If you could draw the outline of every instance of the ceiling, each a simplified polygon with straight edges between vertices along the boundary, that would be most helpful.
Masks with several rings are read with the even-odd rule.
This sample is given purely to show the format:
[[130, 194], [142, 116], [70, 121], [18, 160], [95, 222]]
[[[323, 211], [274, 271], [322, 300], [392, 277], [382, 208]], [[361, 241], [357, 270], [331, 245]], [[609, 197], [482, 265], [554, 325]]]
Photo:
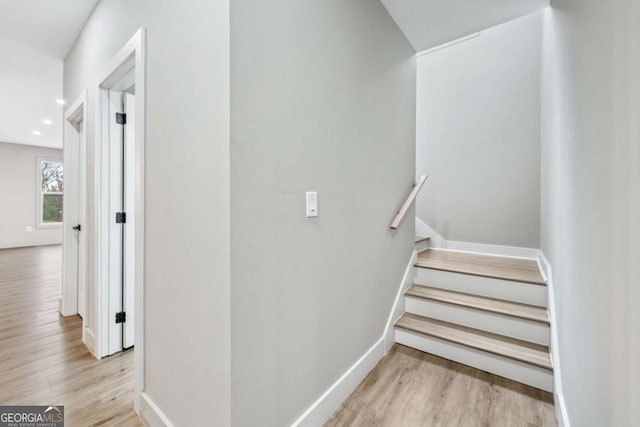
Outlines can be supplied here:
[[75, 40], [99, 0], [0, 0], [0, 37], [17, 42], [48, 55], [63, 59], [67, 55]]
[[0, 142], [4, 142], [62, 148], [62, 124], [63, 106], [55, 102], [63, 97], [63, 61], [9, 40], [0, 38], [0, 55], [2, 62], [0, 69]]
[[62, 126], [64, 106], [56, 102], [63, 97], [63, 60], [70, 50], [83, 27], [99, 0], [0, 0], [0, 56], [2, 63], [0, 70], [0, 142], [62, 148]]
[[418, 52], [458, 39], [508, 21], [542, 9], [550, 5], [550, 0], [381, 0], [409, 41]]

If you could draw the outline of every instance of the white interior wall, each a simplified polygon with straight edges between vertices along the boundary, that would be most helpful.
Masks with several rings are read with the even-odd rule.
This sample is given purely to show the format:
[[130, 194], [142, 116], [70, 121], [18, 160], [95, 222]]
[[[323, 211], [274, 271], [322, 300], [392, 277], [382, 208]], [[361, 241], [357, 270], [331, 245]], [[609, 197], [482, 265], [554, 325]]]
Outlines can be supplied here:
[[640, 379], [638, 366], [640, 325], [637, 303], [640, 299], [640, 245], [640, 105], [640, 4], [632, 0], [622, 0], [613, 2], [554, 0], [544, 19], [543, 78], [541, 246], [553, 269], [560, 362], [566, 408], [572, 426], [639, 425]]
[[[54, 244], [62, 244], [62, 226], [54, 228], [38, 228], [37, 196], [39, 196], [37, 178], [38, 172], [37, 158], [42, 157], [63, 160], [62, 150], [25, 145], [11, 144], [0, 142], [0, 198], [2, 205], [0, 212], [0, 249], [8, 248]], [[31, 227], [32, 231], [27, 231], [27, 227]]]
[[428, 174], [429, 178], [418, 198], [416, 206], [417, 217], [447, 240], [535, 248], [539, 248], [540, 182], [540, 76], [541, 14], [536, 13], [481, 32], [481, 36], [417, 57], [417, 86], [416, 163], [417, 175]]
[[[380, 338], [414, 246], [413, 208], [397, 232], [388, 227], [413, 186], [415, 157], [415, 52], [378, 0], [286, 0], [274, 2], [238, 0], [231, 3], [232, 111], [232, 247], [232, 418], [234, 426], [289, 426]], [[319, 217], [305, 218], [305, 191], [318, 191]]]
[[[215, 417], [216, 425], [230, 425], [230, 366], [229, 163], [229, 0], [198, 0], [186, 2], [167, 0], [102, 0], [94, 11], [64, 63], [64, 97], [72, 101], [88, 87], [86, 131], [88, 136], [88, 198], [93, 201], [95, 184], [95, 84], [113, 55], [142, 27], [147, 29], [147, 48], [145, 204], [145, 373], [145, 392], [174, 425], [204, 425], [203, 417]], [[89, 261], [89, 299], [95, 298], [96, 256], [90, 244]], [[93, 242], [96, 235], [95, 204], [88, 206], [88, 240]], [[90, 328], [95, 326], [95, 313], [90, 314]]]

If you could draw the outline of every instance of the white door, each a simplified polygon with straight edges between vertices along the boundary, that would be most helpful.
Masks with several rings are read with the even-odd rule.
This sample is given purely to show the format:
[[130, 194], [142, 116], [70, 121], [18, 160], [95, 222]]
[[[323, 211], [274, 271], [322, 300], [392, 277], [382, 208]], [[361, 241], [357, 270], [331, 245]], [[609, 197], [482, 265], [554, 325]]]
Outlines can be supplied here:
[[78, 244], [77, 282], [78, 284], [78, 312], [81, 317], [85, 318], [86, 314], [87, 292], [87, 253], [86, 210], [86, 162], [85, 131], [84, 120], [78, 123], [79, 144], [78, 151], [78, 172], [77, 176], [78, 180], [78, 222], [79, 228], [77, 232]]
[[124, 157], [123, 148], [124, 137], [123, 139], [124, 127], [118, 122], [120, 116], [123, 112], [123, 97], [120, 92], [110, 91], [109, 96], [109, 225], [109, 335], [108, 342], [109, 350], [107, 354], [113, 354], [123, 350], [122, 331], [122, 317], [123, 298], [122, 289], [124, 277], [123, 272], [124, 242], [124, 230], [126, 217], [123, 217], [124, 210], [123, 175], [124, 171], [123, 166]]
[[134, 98], [132, 94], [109, 91], [109, 236], [109, 303], [108, 354], [112, 354], [134, 346], [134, 228], [134, 150]]
[[135, 298], [135, 285], [134, 252], [135, 223], [134, 219], [135, 193], [135, 165], [134, 161], [135, 149], [135, 96], [130, 93], [124, 93], [124, 109], [126, 116], [124, 139], [124, 197], [125, 209], [129, 219], [124, 230], [124, 248], [125, 254], [124, 261], [123, 306], [126, 317], [123, 327], [123, 347], [126, 349], [134, 346]]
[[79, 315], [85, 318], [87, 309], [87, 249], [86, 226], [86, 147], [83, 108], [79, 107], [65, 119], [64, 158], [65, 187], [63, 197], [64, 208], [63, 213], [63, 271], [61, 312], [64, 316]]

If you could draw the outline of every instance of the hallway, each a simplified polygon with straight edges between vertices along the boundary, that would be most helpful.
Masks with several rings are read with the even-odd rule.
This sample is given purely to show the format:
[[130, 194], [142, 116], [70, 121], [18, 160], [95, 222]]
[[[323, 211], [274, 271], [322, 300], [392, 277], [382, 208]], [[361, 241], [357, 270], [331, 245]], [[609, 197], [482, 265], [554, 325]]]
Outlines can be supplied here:
[[143, 425], [133, 411], [133, 350], [97, 361], [89, 352], [81, 340], [82, 319], [78, 316], [63, 317], [58, 314], [58, 302], [62, 272], [62, 245], [47, 246], [0, 250], [0, 376], [2, 383], [0, 390], [0, 405], [65, 405], [65, 425], [74, 427], [94, 425], [115, 426], [138, 426]]

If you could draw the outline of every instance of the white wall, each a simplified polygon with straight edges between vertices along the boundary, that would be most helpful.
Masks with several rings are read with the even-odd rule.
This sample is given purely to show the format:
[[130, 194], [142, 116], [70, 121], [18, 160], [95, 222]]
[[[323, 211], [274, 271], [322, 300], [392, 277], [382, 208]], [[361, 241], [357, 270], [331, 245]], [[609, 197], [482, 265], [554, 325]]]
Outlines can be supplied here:
[[640, 4], [632, 0], [619, 0], [615, 2], [554, 0], [551, 9], [546, 12], [544, 24], [541, 247], [553, 267], [560, 363], [566, 407], [572, 426], [625, 426], [640, 425], [640, 376], [638, 367], [640, 326], [638, 304], [640, 297], [640, 145], [640, 29]]
[[417, 98], [417, 128], [416, 168], [418, 175], [427, 174], [429, 178], [417, 201], [417, 216], [447, 240], [535, 248], [539, 246], [540, 149], [540, 76], [541, 14], [536, 13], [484, 31], [477, 37], [418, 57]]
[[[212, 416], [216, 425], [227, 426], [230, 422], [230, 365], [229, 164], [229, 0], [198, 0], [183, 2], [168, 0], [101, 0], [64, 62], [64, 96], [71, 102], [86, 88], [91, 89], [111, 58], [141, 26], [147, 29], [146, 147], [145, 190], [146, 217], [145, 222], [145, 391], [176, 426], [211, 425]], [[87, 107], [88, 163], [89, 188], [93, 188], [95, 109], [92, 89]], [[89, 205], [89, 240], [95, 239], [94, 206]], [[89, 277], [95, 278], [96, 263], [90, 252]]]
[[[24, 145], [12, 144], [0, 142], [0, 198], [1, 202], [0, 217], [0, 249], [8, 248], [54, 244], [62, 244], [62, 227], [54, 228], [38, 228], [37, 197], [39, 196], [37, 179], [38, 173], [37, 157], [42, 157], [62, 160], [62, 150]], [[32, 231], [27, 231], [27, 227], [31, 227]]]
[[[63, 96], [62, 83], [63, 65], [62, 60], [42, 53], [15, 42], [0, 38], [0, 57], [2, 61], [0, 68], [0, 140], [5, 142], [58, 148], [62, 148], [62, 106], [55, 102]], [[45, 118], [51, 120], [52, 124], [46, 125], [42, 122]], [[42, 135], [33, 135], [34, 130], [40, 131]]]
[[[378, 0], [281, 0], [273, 2], [236, 0], [231, 3], [232, 113], [231, 131], [232, 177], [232, 419], [235, 426], [279, 427], [291, 424], [380, 338], [413, 247], [413, 211], [397, 232], [389, 230], [389, 225], [413, 186], [415, 157], [415, 64], [413, 50]], [[319, 218], [305, 219], [305, 193], [308, 189], [319, 192]]]

